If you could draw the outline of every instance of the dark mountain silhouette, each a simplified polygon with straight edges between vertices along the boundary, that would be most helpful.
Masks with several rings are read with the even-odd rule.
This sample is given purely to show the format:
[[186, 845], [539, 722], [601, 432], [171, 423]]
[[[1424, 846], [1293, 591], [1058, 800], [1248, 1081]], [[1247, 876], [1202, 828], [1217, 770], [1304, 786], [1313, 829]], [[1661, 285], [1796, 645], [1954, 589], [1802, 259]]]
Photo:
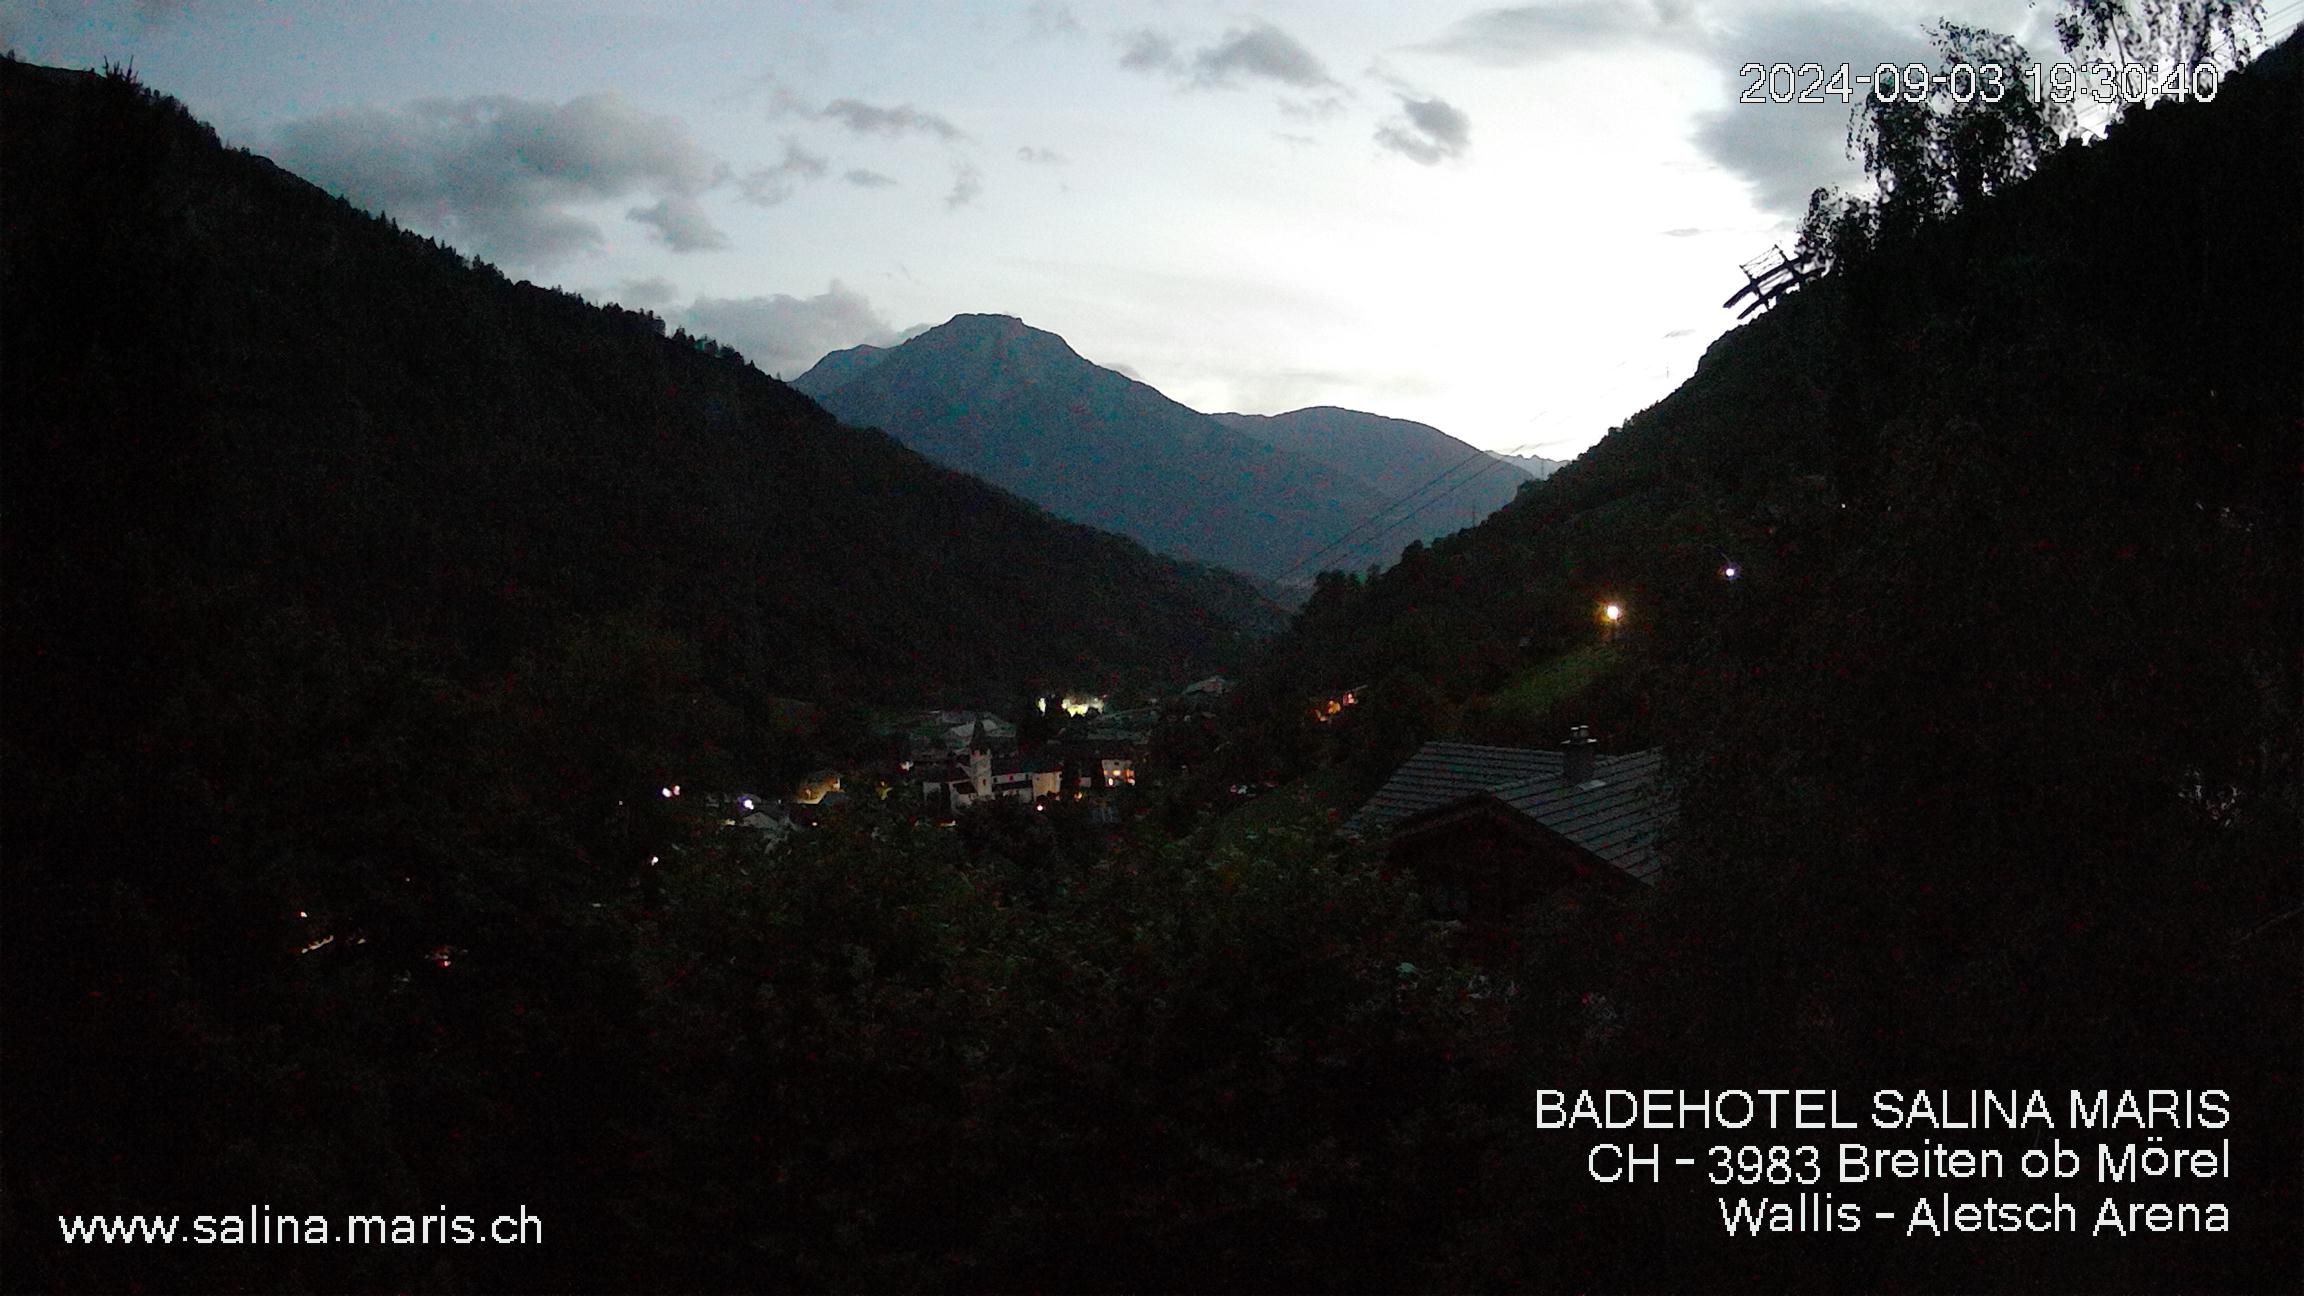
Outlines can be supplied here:
[[1276, 580], [1369, 517], [1385, 502], [1355, 477], [1243, 435], [1141, 383], [1082, 359], [1060, 337], [1002, 315], [961, 315], [886, 352], [860, 372], [856, 351], [835, 352], [793, 383], [846, 421], [885, 430], [932, 459], [1003, 486], [1064, 517], [1127, 534], [1152, 548]]
[[[2267, 1221], [2152, 1255], [2026, 1251], [2009, 1284], [2178, 1289], [2278, 1287], [2300, 1271], [2295, 1219], [2304, 1190], [2294, 1064], [2304, 1017], [2304, 747], [2304, 501], [2297, 457], [2304, 385], [2304, 38], [2292, 37], [2202, 102], [2131, 111], [2100, 142], [2062, 146], [2028, 178], [1836, 268], [1714, 344], [1688, 382], [1478, 527], [1441, 541], [1369, 581], [1327, 576], [1242, 697], [1263, 728], [1230, 740], [1265, 763], [1206, 770], [1212, 782], [1305, 769], [1329, 742], [1364, 785], [1429, 737], [1548, 746], [1585, 723], [1615, 752], [1662, 745], [1679, 783], [1679, 820], [1662, 888], [1570, 986], [1607, 987], [1607, 1023], [1627, 1023], [1612, 1075], [1798, 1072], [1828, 1084], [1916, 1075], [2076, 1089], [2142, 1073], [2221, 1088], [2264, 1120], [2250, 1132], [2261, 1152], [2228, 1193]], [[1593, 1285], [1706, 1286], [1722, 1271], [1663, 1243], [1643, 1267]], [[1596, 681], [1531, 713], [1514, 703], [1569, 663], [1601, 663]], [[1347, 724], [1311, 730], [1302, 699], [1373, 680]], [[1470, 1287], [1549, 1282], [1560, 1255], [1536, 1247]], [[1559, 976], [1558, 925], [1520, 928], [1530, 979]], [[1823, 1289], [1877, 1283], [1868, 1260], [1802, 1272]], [[1922, 1288], [1967, 1281], [1908, 1253], [1900, 1280]], [[1508, 1249], [1519, 1218], [1499, 1212], [1484, 1238]], [[1626, 611], [1610, 635], [1595, 612], [1606, 601]]]
[[1524, 470], [1422, 423], [1333, 407], [1313, 407], [1271, 416], [1226, 413], [1213, 415], [1218, 421], [1267, 443], [1358, 478], [1389, 505], [1369, 529], [1321, 565], [1332, 568], [1362, 568], [1370, 561], [1388, 562], [1410, 542], [1437, 538], [1476, 523], [1510, 500], [1530, 476]]
[[869, 345], [860, 345], [827, 354], [799, 378], [793, 380], [791, 385], [812, 395], [835, 390], [872, 369], [888, 356], [890, 348]]
[[[803, 397], [698, 339], [662, 337], [662, 321], [524, 284], [355, 212], [258, 157], [221, 150], [196, 122], [127, 110], [91, 76], [17, 66], [9, 75], [9, 533], [19, 552], [51, 553], [110, 581], [123, 552], [148, 547], [165, 576], [312, 605], [346, 621], [452, 636], [494, 654], [518, 652], [564, 620], [639, 608], [714, 647], [727, 670], [767, 689], [896, 700], [1035, 677], [1123, 670], [1184, 674], [1237, 648], [1256, 599], [1237, 579], [1148, 554], [934, 465], [879, 434], [840, 427]], [[48, 593], [36, 568], [11, 591], [33, 602]], [[103, 596], [133, 605], [149, 582]]]

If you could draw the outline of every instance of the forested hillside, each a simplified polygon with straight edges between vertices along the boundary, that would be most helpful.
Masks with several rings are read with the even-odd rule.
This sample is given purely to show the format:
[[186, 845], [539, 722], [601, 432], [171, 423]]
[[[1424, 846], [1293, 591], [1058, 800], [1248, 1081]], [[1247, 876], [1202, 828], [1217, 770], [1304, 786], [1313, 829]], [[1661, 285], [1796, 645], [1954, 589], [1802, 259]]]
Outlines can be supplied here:
[[200, 598], [248, 608], [286, 599], [347, 632], [454, 643], [480, 661], [500, 661], [608, 616], [643, 616], [697, 643], [725, 676], [798, 696], [909, 700], [960, 687], [1006, 688], [1028, 677], [1150, 670], [1180, 676], [1237, 651], [1256, 599], [1235, 579], [1151, 556], [1126, 541], [1065, 523], [868, 433], [838, 427], [809, 401], [701, 339], [662, 336], [662, 321], [521, 283], [347, 207], [255, 156], [223, 151], [200, 125], [74, 74], [14, 67], [9, 78], [8, 317], [12, 545], [47, 560], [18, 568], [19, 615], [48, 619], [156, 615], [189, 584]]
[[[1153, 556], [1132, 542], [1069, 523], [830, 416], [713, 344], [522, 282], [365, 215], [216, 136], [133, 77], [36, 68], [0, 65], [0, 428], [4, 802], [8, 1285], [237, 1285], [262, 1272], [336, 1290], [363, 1281], [352, 1261], [232, 1259], [215, 1271], [126, 1252], [28, 1261], [24, 1228], [52, 1247], [57, 1210], [308, 1199], [352, 1210], [495, 1182], [549, 1199], [617, 1144], [569, 1137], [635, 1120], [644, 1026], [632, 1016], [638, 929], [619, 913], [683, 822], [649, 815], [661, 784], [703, 792], [772, 786], [823, 759], [820, 742], [861, 737], [859, 704], [1013, 695], [1036, 682], [1192, 678], [1236, 659], [1261, 604], [1238, 577]], [[845, 733], [795, 732], [792, 698], [813, 700]], [[564, 1290], [581, 1266], [544, 1266], [526, 1280]], [[374, 1271], [390, 1287], [433, 1264], [419, 1257]]]
[[[1588, 722], [1609, 752], [1662, 745], [1681, 787], [1679, 840], [1640, 941], [1575, 973], [1609, 990], [1635, 1054], [1674, 1073], [1994, 1077], [1993, 1083], [2229, 1083], [2255, 1115], [2259, 1204], [2294, 1214], [2300, 962], [2304, 540], [2298, 453], [2304, 408], [2304, 47], [2292, 38], [2207, 102], [2135, 111], [2101, 142], [2059, 149], [2029, 179], [1868, 249], [1717, 343], [1689, 382], [1479, 528], [1437, 543], [1369, 582], [1330, 573], [1267, 666], [1215, 779], [1282, 776], [1333, 755], [1352, 771], [1346, 804], [1427, 737], [1547, 744]], [[1376, 680], [1341, 733], [1310, 733], [1302, 698]], [[1571, 665], [1592, 676], [1573, 690], [1542, 692]], [[1596, 613], [1609, 601], [1625, 610], [1612, 635]]]

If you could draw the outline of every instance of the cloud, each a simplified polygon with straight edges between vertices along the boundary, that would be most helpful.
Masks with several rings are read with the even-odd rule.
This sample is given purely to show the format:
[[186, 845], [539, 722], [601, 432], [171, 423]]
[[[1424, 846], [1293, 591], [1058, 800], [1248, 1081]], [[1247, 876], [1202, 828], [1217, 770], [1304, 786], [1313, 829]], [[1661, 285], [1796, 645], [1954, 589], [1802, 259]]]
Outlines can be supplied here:
[[1122, 50], [1120, 65], [1124, 69], [1143, 72], [1177, 72], [1182, 70], [1183, 64], [1172, 38], [1150, 29], [1141, 29], [1119, 37]]
[[1024, 162], [1037, 165], [1066, 165], [1069, 161], [1063, 154], [1051, 149], [1024, 145], [1017, 150], [1017, 157]]
[[1037, 0], [1027, 8], [1026, 18], [1033, 35], [1044, 37], [1074, 37], [1084, 35], [1085, 29], [1068, 4], [1047, 0]]
[[675, 286], [668, 280], [661, 277], [629, 278], [620, 281], [613, 294], [614, 299], [630, 307], [639, 308], [653, 308], [670, 302], [678, 294]]
[[762, 371], [785, 379], [798, 376], [831, 351], [859, 345], [894, 346], [902, 337], [864, 296], [834, 278], [823, 294], [804, 298], [781, 294], [740, 298], [699, 298], [679, 316], [685, 327], [735, 347]]
[[1662, 336], [1666, 340], [1670, 340], [1693, 335], [1697, 331], [1693, 328], [1680, 328], [1669, 331]]
[[1426, 166], [1461, 157], [1469, 146], [1470, 121], [1464, 112], [1440, 98], [1417, 99], [1402, 93], [1403, 115], [1379, 125], [1374, 136], [1379, 145]]
[[[1692, 139], [1704, 154], [1749, 185], [1756, 207], [1784, 219], [1798, 219], [1805, 211], [1809, 194], [1820, 185], [1860, 183], [1862, 171], [1846, 154], [1849, 108], [1835, 101], [1824, 104], [1737, 104], [1701, 117]], [[1810, 61], [1829, 68], [1845, 62], [1867, 70], [1881, 61], [1937, 63], [1918, 24], [1900, 25], [1860, 11], [1771, 9], [1747, 17], [1715, 38], [1712, 49], [1722, 77], [1740, 90], [1750, 79], [1736, 75], [1742, 64], [1787, 62], [1796, 67]]]
[[1699, 227], [1678, 227], [1663, 231], [1664, 237], [1677, 238], [1697, 237], [1707, 232]]
[[1308, 99], [1300, 99], [1283, 96], [1275, 100], [1275, 106], [1286, 116], [1300, 120], [1321, 121], [1329, 119], [1344, 111], [1346, 107], [1345, 96], [1341, 94], [1326, 94]]
[[604, 245], [601, 228], [570, 210], [571, 206], [643, 194], [660, 200], [629, 212], [674, 250], [696, 250], [726, 244], [694, 199], [725, 180], [728, 168], [694, 141], [678, 118], [646, 113], [611, 91], [557, 104], [499, 96], [422, 100], [394, 109], [359, 106], [293, 122], [280, 130], [277, 156], [283, 165], [361, 205], [379, 210], [492, 259], [510, 264], [547, 265]]
[[1228, 87], [1236, 84], [1239, 76], [1261, 77], [1305, 90], [1338, 84], [1307, 48], [1282, 30], [1259, 20], [1244, 29], [1234, 29], [1215, 45], [1199, 50], [1190, 61], [1195, 85]]
[[1621, 3], [1616, 0], [1571, 0], [1567, 3], [1488, 9], [1459, 20], [1438, 38], [1419, 48], [1498, 66], [1518, 66], [1556, 56], [1609, 48], [1639, 41], [1697, 35], [1690, 22], [1692, 10], [1686, 0], [1655, 0], [1653, 4]]
[[982, 179], [980, 170], [971, 162], [961, 161], [954, 165], [954, 182], [944, 201], [948, 210], [955, 210], [974, 201], [982, 193]]
[[[1797, 6], [1780, 1], [1706, 26], [1692, 0], [1567, 0], [1561, 3], [1487, 9], [1461, 19], [1422, 49], [1498, 66], [1520, 66], [1569, 55], [1642, 46], [1696, 56], [1710, 63], [1731, 97], [1750, 81], [1738, 72], [1747, 63], [1871, 67], [1880, 62], [1937, 61], [1917, 23], [1897, 23], [1864, 10]], [[1798, 218], [1814, 187], [1859, 182], [1862, 172], [1845, 155], [1848, 106], [1836, 101], [1823, 104], [1738, 104], [1700, 117], [1692, 140], [1711, 161], [1748, 183], [1755, 206], [1782, 218]]]
[[1221, 40], [1194, 51], [1188, 59], [1180, 53], [1176, 39], [1152, 28], [1139, 29], [1120, 36], [1120, 66], [1128, 70], [1174, 76], [1192, 89], [1241, 88], [1245, 79], [1267, 80], [1304, 90], [1330, 89], [1341, 86], [1312, 52], [1291, 35], [1268, 23], [1254, 20], [1248, 27], [1230, 30]]
[[844, 98], [830, 102], [815, 115], [835, 121], [857, 134], [899, 136], [916, 133], [932, 136], [947, 143], [954, 143], [967, 139], [967, 134], [940, 115], [922, 111], [911, 106], [881, 107], [853, 99]]
[[724, 249], [731, 245], [726, 235], [714, 226], [696, 198], [685, 195], [670, 195], [651, 205], [633, 207], [626, 212], [627, 217], [651, 228], [657, 239], [674, 252], [688, 252]]
[[788, 199], [802, 183], [821, 179], [829, 173], [830, 159], [803, 148], [795, 141], [786, 139], [783, 158], [773, 166], [755, 169], [739, 179], [739, 191], [745, 200], [760, 206], [774, 206]]
[[862, 188], [882, 188], [895, 186], [899, 182], [894, 178], [880, 172], [864, 168], [853, 168], [844, 173], [843, 178], [847, 183]]

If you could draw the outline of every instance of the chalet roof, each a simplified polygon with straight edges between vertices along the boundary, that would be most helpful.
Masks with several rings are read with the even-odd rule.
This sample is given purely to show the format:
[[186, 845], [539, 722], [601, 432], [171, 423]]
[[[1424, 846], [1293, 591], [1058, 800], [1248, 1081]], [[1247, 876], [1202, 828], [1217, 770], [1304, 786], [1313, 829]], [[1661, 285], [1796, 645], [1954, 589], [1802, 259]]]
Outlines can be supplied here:
[[1557, 773], [1488, 789], [1486, 794], [1640, 882], [1654, 882], [1661, 868], [1658, 843], [1674, 814], [1677, 803], [1664, 779], [1664, 763], [1660, 750], [1596, 758], [1593, 779], [1574, 785], [1564, 784]]
[[1426, 743], [1388, 779], [1369, 802], [1344, 823], [1344, 832], [1365, 836], [1381, 833], [1402, 819], [1492, 789], [1529, 780], [1549, 779], [1556, 784], [1562, 769], [1562, 753], [1555, 751], [1437, 741]]

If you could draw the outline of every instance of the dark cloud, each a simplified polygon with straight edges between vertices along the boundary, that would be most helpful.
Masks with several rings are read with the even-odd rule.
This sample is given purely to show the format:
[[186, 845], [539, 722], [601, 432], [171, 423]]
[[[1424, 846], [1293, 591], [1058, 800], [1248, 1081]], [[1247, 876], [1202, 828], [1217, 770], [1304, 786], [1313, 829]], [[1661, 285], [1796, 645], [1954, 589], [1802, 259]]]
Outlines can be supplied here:
[[783, 158], [773, 166], [755, 169], [745, 174], [739, 181], [739, 190], [746, 201], [762, 206], [774, 206], [790, 198], [801, 184], [821, 179], [829, 173], [830, 159], [805, 149], [795, 141], [786, 140]]
[[844, 173], [843, 178], [847, 183], [862, 188], [882, 188], [895, 186], [899, 182], [894, 178], [880, 172], [864, 168], [853, 168]]
[[1266, 80], [1303, 90], [1332, 89], [1340, 85], [1308, 48], [1289, 34], [1268, 23], [1256, 21], [1244, 28], [1230, 30], [1221, 40], [1196, 50], [1186, 59], [1173, 37], [1147, 27], [1120, 36], [1120, 66], [1129, 70], [1175, 76], [1192, 88], [1241, 88], [1246, 80]]
[[1027, 163], [1039, 165], [1065, 165], [1069, 161], [1062, 154], [1052, 149], [1030, 146], [1022, 146], [1017, 151], [1017, 158]]
[[966, 133], [941, 116], [906, 105], [883, 107], [844, 97], [829, 103], [815, 115], [839, 123], [855, 133], [897, 136], [917, 133], [931, 136], [947, 143], [954, 143], [967, 139]]
[[683, 326], [737, 348], [760, 370], [788, 380], [799, 375], [830, 351], [858, 345], [894, 345], [901, 337], [863, 295], [833, 279], [825, 293], [805, 298], [781, 294], [740, 298], [699, 298], [678, 316]]
[[973, 163], [962, 161], [954, 165], [954, 182], [944, 201], [948, 210], [955, 210], [976, 200], [982, 192], [982, 179], [980, 171]]
[[677, 294], [676, 288], [670, 281], [660, 277], [630, 278], [620, 281], [613, 294], [613, 299], [629, 307], [646, 309], [661, 306], [671, 301]]
[[731, 245], [726, 235], [714, 226], [696, 198], [684, 195], [670, 195], [648, 206], [637, 206], [627, 210], [627, 217], [650, 228], [657, 239], [674, 252], [690, 252], [724, 249]]
[[675, 251], [725, 246], [695, 197], [725, 180], [726, 166], [694, 142], [678, 118], [646, 113], [611, 91], [556, 104], [497, 96], [425, 100], [394, 109], [355, 107], [292, 123], [280, 131], [278, 157], [284, 166], [349, 198], [506, 264], [544, 265], [599, 248], [606, 240], [599, 226], [569, 210], [573, 205], [647, 194], [660, 200], [629, 212]]
[[1194, 84], [1206, 86], [1233, 86], [1241, 76], [1269, 79], [1302, 89], [1313, 89], [1337, 84], [1315, 56], [1304, 45], [1278, 28], [1258, 20], [1246, 28], [1230, 31], [1219, 43], [1196, 52], [1190, 63]]
[[[1861, 182], [1861, 169], [1846, 153], [1849, 107], [1832, 102], [1824, 104], [1736, 104], [1701, 117], [1693, 138], [1702, 153], [1750, 185], [1754, 203], [1764, 211], [1788, 220], [1804, 214], [1810, 193], [1819, 186]], [[1710, 47], [1721, 77], [1739, 92], [1749, 80], [1736, 74], [1743, 63], [1815, 63], [1828, 68], [1847, 63], [1867, 71], [1879, 62], [1937, 61], [1919, 24], [1899, 25], [1860, 11], [1773, 9], [1750, 15], [1714, 38]]]
[[1465, 112], [1437, 97], [1418, 99], [1404, 94], [1400, 96], [1403, 109], [1402, 115], [1379, 125], [1375, 134], [1376, 143], [1425, 166], [1462, 157], [1469, 144], [1470, 121]]
[[1459, 20], [1437, 39], [1420, 48], [1496, 65], [1522, 65], [1558, 55], [1605, 48], [1670, 35], [1686, 28], [1691, 9], [1685, 0], [1661, 0], [1657, 4], [1619, 3], [1615, 0], [1571, 0], [1567, 3], [1488, 9]]
[[1143, 72], [1181, 72], [1183, 64], [1172, 38], [1150, 29], [1141, 29], [1119, 37], [1122, 50], [1120, 66], [1125, 69]]

